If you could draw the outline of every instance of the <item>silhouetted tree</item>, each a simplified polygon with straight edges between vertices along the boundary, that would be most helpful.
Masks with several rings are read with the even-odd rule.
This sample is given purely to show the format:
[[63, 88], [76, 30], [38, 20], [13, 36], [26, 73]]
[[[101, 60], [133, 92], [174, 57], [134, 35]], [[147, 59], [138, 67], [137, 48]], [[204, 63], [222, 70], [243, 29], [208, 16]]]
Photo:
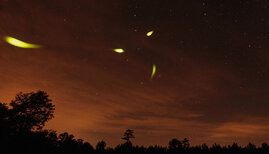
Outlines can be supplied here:
[[8, 109], [7, 105], [0, 102], [0, 131], [2, 132], [7, 130], [8, 120]]
[[74, 137], [71, 133], [70, 135], [66, 132], [63, 133], [58, 135], [60, 136], [58, 137], [61, 142], [65, 143], [69, 143], [73, 141], [74, 139]]
[[268, 152], [269, 152], [269, 148], [268, 144], [264, 142], [265, 143], [262, 143], [261, 147], [261, 151], [265, 153]]
[[135, 138], [133, 134], [134, 132], [134, 130], [128, 129], [127, 129], [124, 134], [124, 137], [122, 139], [127, 141], [125, 142], [130, 142], [131, 137], [132, 138]]
[[183, 144], [183, 148], [185, 149], [189, 148], [190, 144], [188, 139], [186, 138], [184, 138], [182, 142]]
[[210, 151], [212, 151], [214, 153], [220, 153], [222, 149], [220, 145], [216, 143], [214, 143], [211, 148]]
[[55, 107], [51, 102], [51, 101], [46, 93], [42, 91], [37, 91], [39, 92], [24, 93], [20, 93], [16, 95], [15, 100], [12, 100], [10, 104], [11, 107], [10, 112], [10, 119], [13, 123], [18, 131], [30, 131], [35, 129], [39, 130], [43, 128], [44, 124], [50, 119], [53, 118], [53, 114], [55, 109]]
[[240, 148], [237, 143], [234, 142], [232, 145], [233, 146], [228, 146], [230, 150], [234, 153], [238, 152], [240, 149], [238, 148]]
[[201, 150], [208, 152], [207, 151], [209, 150], [209, 147], [204, 143], [203, 145], [202, 143]]
[[3, 147], [7, 147], [7, 145], [11, 143], [10, 132], [10, 128], [9, 124], [10, 126], [8, 119], [8, 107], [4, 104], [0, 102], [0, 147], [3, 146]]
[[133, 146], [131, 142], [130, 141], [128, 142], [128, 141], [122, 144], [117, 145], [115, 148], [116, 151], [119, 152], [124, 152], [122, 153], [127, 152], [127, 153], [131, 152], [132, 148], [133, 150]]
[[246, 149], [250, 151], [254, 151], [256, 148], [256, 146], [250, 142], [249, 142], [247, 146], [246, 145]]
[[183, 146], [182, 145], [181, 141], [179, 141], [179, 140], [175, 138], [170, 141], [169, 142], [169, 148], [168, 146], [169, 150], [172, 150], [173, 151], [182, 149]]
[[83, 143], [83, 151], [85, 151], [85, 153], [90, 153], [94, 151], [94, 149], [92, 145], [88, 142], [84, 142], [86, 143]]
[[83, 140], [79, 139], [79, 140], [74, 139], [74, 135], [70, 134], [67, 133], [67, 132], [63, 132], [65, 133], [60, 134], [58, 138], [59, 140], [59, 151], [61, 151], [63, 153], [81, 153], [79, 152], [83, 151]]
[[46, 137], [52, 141], [56, 142], [58, 139], [56, 131], [52, 130], [44, 130], [44, 132], [48, 132], [46, 133]]
[[262, 149], [266, 149], [269, 148], [268, 144], [264, 142], [263, 144], [262, 142]]
[[99, 151], [104, 151], [106, 146], [106, 142], [105, 141], [101, 141], [97, 143], [96, 146], [96, 150]]
[[238, 144], [234, 142], [231, 147], [233, 149], [238, 149], [239, 148]]
[[6, 120], [7, 120], [8, 114], [8, 108], [6, 104], [0, 102], [0, 119], [1, 121]]
[[211, 148], [212, 149], [221, 149], [221, 146], [219, 144], [215, 143], [214, 143]]

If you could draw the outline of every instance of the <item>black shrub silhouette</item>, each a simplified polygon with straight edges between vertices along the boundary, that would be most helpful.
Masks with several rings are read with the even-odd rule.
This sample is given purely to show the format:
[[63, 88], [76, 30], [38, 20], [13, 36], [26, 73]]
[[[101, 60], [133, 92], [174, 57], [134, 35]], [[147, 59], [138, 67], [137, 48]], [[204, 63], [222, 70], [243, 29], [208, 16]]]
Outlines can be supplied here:
[[106, 143], [105, 141], [102, 141], [98, 142], [96, 146], [96, 150], [100, 152], [105, 151]]
[[185, 149], [189, 148], [190, 144], [188, 139], [186, 138], [184, 138], [182, 142], [183, 146], [184, 150]]
[[173, 139], [169, 142], [169, 150], [174, 151], [178, 151], [182, 149], [183, 147], [182, 142], [175, 138]]

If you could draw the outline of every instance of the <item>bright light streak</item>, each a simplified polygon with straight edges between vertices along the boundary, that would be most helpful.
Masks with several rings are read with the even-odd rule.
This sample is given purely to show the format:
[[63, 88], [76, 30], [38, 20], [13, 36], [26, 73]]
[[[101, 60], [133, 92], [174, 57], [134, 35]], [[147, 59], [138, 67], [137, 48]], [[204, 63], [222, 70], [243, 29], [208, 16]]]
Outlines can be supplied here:
[[41, 46], [39, 45], [27, 43], [12, 37], [8, 36], [4, 37], [5, 41], [10, 44], [17, 47], [24, 48], [41, 48]]
[[155, 64], [153, 64], [153, 68], [151, 78], [153, 78], [156, 72], [156, 68]]
[[119, 53], [123, 53], [125, 51], [122, 49], [114, 49], [115, 52]]
[[154, 32], [153, 30], [151, 31], [146, 34], [147, 36], [151, 36]]

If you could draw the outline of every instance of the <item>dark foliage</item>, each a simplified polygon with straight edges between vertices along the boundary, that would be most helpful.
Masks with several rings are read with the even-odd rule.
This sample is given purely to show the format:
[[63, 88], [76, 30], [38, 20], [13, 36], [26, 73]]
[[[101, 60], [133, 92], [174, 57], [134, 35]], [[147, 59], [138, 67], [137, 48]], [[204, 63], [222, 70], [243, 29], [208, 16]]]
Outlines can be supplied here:
[[41, 91], [23, 94], [23, 93], [17, 94], [16, 98], [9, 104], [0, 103], [0, 153], [11, 153], [44, 154], [120, 154], [186, 154], [255, 154], [253, 153], [265, 154], [269, 154], [269, 147], [267, 143], [264, 143], [259, 147], [251, 143], [244, 147], [239, 146], [236, 142], [228, 146], [221, 146], [215, 143], [210, 148], [205, 144], [197, 146], [190, 146], [189, 140], [185, 138], [181, 140], [175, 138], [168, 142], [168, 147], [164, 147], [156, 145], [147, 147], [141, 146], [134, 146], [129, 139], [134, 138], [134, 131], [129, 129], [125, 131], [123, 139], [125, 142], [116, 146], [115, 148], [106, 148], [106, 142], [102, 141], [98, 142], [95, 149], [93, 147], [90, 143], [85, 142], [81, 139], [75, 139], [73, 135], [66, 132], [57, 135], [56, 131], [50, 130], [44, 130], [43, 128], [46, 122], [52, 118], [55, 108], [51, 101], [46, 93]]
[[20, 93], [16, 95], [15, 100], [12, 100], [10, 104], [11, 108], [11, 110], [9, 110], [9, 120], [14, 123], [13, 124], [14, 128], [18, 131], [25, 131], [27, 132], [34, 129], [40, 130], [49, 119], [53, 118], [53, 113], [55, 109], [53, 104], [52, 104], [50, 99], [48, 99], [48, 95], [44, 92], [43, 91], [39, 91], [35, 93], [34, 92], [28, 93], [22, 94], [24, 93]]
[[127, 142], [131, 142], [130, 141], [131, 138], [135, 138], [133, 134], [135, 132], [133, 130], [129, 129], [127, 129], [124, 134], [124, 136], [125, 137], [121, 138]]
[[96, 151], [101, 152], [105, 151], [106, 144], [105, 141], [101, 141], [97, 143], [96, 147]]

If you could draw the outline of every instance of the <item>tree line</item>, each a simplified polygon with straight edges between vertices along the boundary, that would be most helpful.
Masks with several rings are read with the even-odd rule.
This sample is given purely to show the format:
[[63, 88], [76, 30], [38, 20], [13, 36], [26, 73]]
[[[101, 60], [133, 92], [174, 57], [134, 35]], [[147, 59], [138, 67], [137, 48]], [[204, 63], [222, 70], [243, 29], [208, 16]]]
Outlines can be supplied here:
[[167, 147], [159, 146], [159, 145], [144, 147], [146, 146], [134, 146], [130, 140], [136, 137], [134, 135], [134, 130], [128, 129], [124, 132], [122, 139], [125, 143], [120, 144], [113, 148], [106, 146], [106, 141], [99, 141], [94, 148], [89, 142], [86, 142], [81, 139], [75, 139], [73, 135], [66, 132], [59, 134], [56, 131], [43, 129], [46, 122], [54, 117], [53, 114], [55, 110], [55, 107], [46, 92], [42, 91], [36, 91], [38, 92], [24, 93], [18, 93], [15, 98], [8, 104], [0, 102], [0, 153], [11, 153], [15, 152], [31, 154], [92, 154], [122, 154], [120, 153], [129, 154], [127, 153], [136, 154], [149, 154], [153, 153], [172, 154], [176, 153], [179, 154], [229, 154], [233, 153], [244, 154], [260, 153], [262, 154], [269, 153], [269, 147], [267, 143], [264, 143], [258, 147], [252, 143], [250, 143], [244, 147], [240, 146], [236, 143], [226, 146], [222, 146], [216, 143], [209, 147], [209, 146], [205, 144], [193, 146], [190, 146], [190, 141], [186, 138], [180, 140], [176, 138], [170, 140]]

